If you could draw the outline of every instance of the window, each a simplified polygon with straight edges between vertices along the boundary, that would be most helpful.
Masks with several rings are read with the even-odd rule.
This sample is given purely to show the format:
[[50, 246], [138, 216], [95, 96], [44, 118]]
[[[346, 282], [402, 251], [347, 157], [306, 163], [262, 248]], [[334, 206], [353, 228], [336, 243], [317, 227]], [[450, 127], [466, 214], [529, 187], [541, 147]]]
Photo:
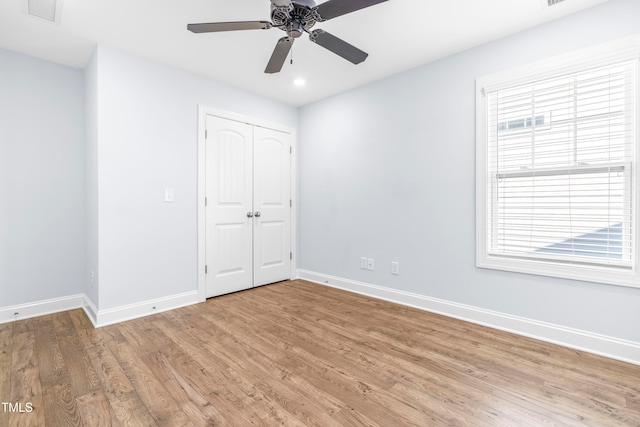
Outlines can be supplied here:
[[637, 81], [640, 38], [632, 37], [477, 80], [477, 265], [483, 267], [640, 287], [638, 272], [638, 230], [636, 202], [639, 195], [637, 177]]

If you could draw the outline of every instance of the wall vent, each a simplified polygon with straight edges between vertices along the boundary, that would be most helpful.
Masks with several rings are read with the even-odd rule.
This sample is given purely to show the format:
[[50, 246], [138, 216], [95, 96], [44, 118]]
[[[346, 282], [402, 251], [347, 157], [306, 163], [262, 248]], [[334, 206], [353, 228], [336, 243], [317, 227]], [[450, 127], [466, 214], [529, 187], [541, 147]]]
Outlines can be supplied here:
[[59, 23], [61, 4], [63, 0], [23, 0], [23, 11], [28, 15], [46, 20], [55, 23]]

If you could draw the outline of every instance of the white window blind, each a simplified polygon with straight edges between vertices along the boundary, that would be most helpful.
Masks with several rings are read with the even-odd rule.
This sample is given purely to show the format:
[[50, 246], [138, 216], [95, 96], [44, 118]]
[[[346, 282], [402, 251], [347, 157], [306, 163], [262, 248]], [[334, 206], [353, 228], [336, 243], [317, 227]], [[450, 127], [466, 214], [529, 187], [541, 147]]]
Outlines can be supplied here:
[[632, 230], [632, 174], [635, 136], [635, 62], [629, 61], [488, 93], [488, 168], [490, 176], [488, 196], [488, 252], [497, 256], [531, 258], [573, 263], [602, 264], [631, 269], [633, 257]]
[[640, 56], [640, 35], [599, 45], [480, 78], [477, 82], [477, 148], [477, 266], [482, 267], [640, 287], [640, 265], [637, 245], [640, 235], [637, 210], [640, 178], [637, 173], [638, 67]]

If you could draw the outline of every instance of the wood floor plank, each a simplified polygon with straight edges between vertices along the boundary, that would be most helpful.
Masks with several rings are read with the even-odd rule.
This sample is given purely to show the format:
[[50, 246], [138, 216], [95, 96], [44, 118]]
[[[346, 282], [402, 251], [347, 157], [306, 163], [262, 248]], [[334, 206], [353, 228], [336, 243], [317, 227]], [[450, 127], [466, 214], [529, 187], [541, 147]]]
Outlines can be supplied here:
[[206, 399], [192, 387], [188, 380], [184, 378], [172, 363], [159, 351], [147, 353], [143, 356], [145, 363], [153, 369], [157, 376], [163, 383], [168, 391], [180, 406], [181, 410], [190, 418], [191, 422], [197, 426], [206, 426], [233, 425], [222, 419], [219, 411]]
[[86, 427], [117, 427], [121, 426], [110, 405], [108, 398], [102, 389], [81, 396], [77, 400], [78, 411]]
[[[385, 402], [375, 402], [375, 399], [389, 399], [385, 391], [394, 386], [397, 382], [389, 375], [376, 364], [361, 353], [352, 352], [351, 357], [347, 356], [348, 352], [334, 339], [329, 339], [327, 331], [320, 328], [312, 331], [311, 325], [307, 324], [305, 329], [301, 329], [298, 321], [296, 327], [289, 336], [278, 336], [274, 334], [273, 338], [285, 341], [290, 340], [292, 336], [297, 338], [289, 343], [289, 347], [295, 351], [304, 350], [303, 357], [314, 359], [316, 366], [325, 363], [325, 367], [330, 370], [340, 365], [344, 372], [348, 372], [347, 379], [350, 383], [357, 384], [358, 389], [366, 395], [368, 400], [372, 400], [372, 404], [384, 407]], [[410, 408], [402, 412], [406, 414], [411, 412], [417, 403], [409, 400]], [[446, 425], [452, 425], [456, 423], [448, 416], [441, 424]], [[416, 422], [421, 423], [425, 421], [420, 413]], [[257, 322], [265, 324], [267, 319], [260, 318]], [[269, 331], [271, 327], [265, 326], [265, 331]], [[283, 325], [279, 323], [278, 328], [283, 329]], [[377, 395], [374, 400], [373, 394]], [[434, 420], [429, 420], [431, 424]]]
[[46, 425], [52, 427], [80, 427], [84, 425], [79, 412], [75, 395], [70, 384], [56, 384], [46, 390], [43, 396], [45, 419]]
[[[66, 312], [61, 312], [52, 314], [51, 317], [53, 323], [53, 327], [56, 333], [56, 336], [60, 339], [67, 337], [76, 335], [75, 326], [72, 319], [69, 311], [64, 311]], [[77, 308], [76, 311], [80, 311]]]
[[158, 426], [164, 426], [171, 427], [176, 425], [185, 426], [193, 426], [160, 381], [131, 346], [118, 329], [112, 328], [104, 334], [105, 342], [111, 350], [128, 378]]
[[[4, 324], [0, 324], [0, 402], [9, 402], [11, 395], [11, 377], [13, 372], [12, 365], [13, 339], [14, 323], [6, 323]], [[9, 414], [2, 408], [0, 408], [0, 427], [9, 427]]]
[[[525, 359], [515, 358], [501, 350], [498, 354], [494, 349], [497, 343], [485, 336], [483, 343], [484, 349], [477, 345], [472, 345], [467, 338], [457, 338], [453, 340], [450, 333], [452, 328], [447, 328], [448, 333], [442, 340], [434, 339], [433, 334], [407, 344], [406, 340], [397, 340], [399, 344], [413, 349], [416, 343], [436, 343], [436, 356], [440, 362], [454, 363], [460, 369], [473, 375], [471, 369], [485, 377], [486, 382], [493, 385], [500, 384], [504, 389], [508, 390], [514, 382], [518, 385], [514, 393], [528, 392], [531, 399], [544, 400], [553, 394], [549, 389], [544, 388], [545, 378], [553, 377], [553, 369], [558, 369], [557, 363], [552, 369], [545, 369], [554, 359], [549, 359], [544, 363], [527, 366], [522, 366]], [[623, 408], [611, 406], [604, 402], [592, 398], [587, 400], [583, 394], [580, 399], [568, 400], [565, 406], [577, 412], [584, 411], [583, 405], [590, 405], [589, 411], [602, 412], [602, 416], [617, 411], [616, 415], [626, 422], [633, 422], [633, 419], [628, 419]], [[496, 335], [502, 335], [513, 338], [512, 335], [482, 327], [459, 322], [465, 329], [465, 337], [474, 336], [479, 331], [492, 331]], [[580, 416], [568, 414], [558, 410], [556, 417], [564, 416], [573, 423], [577, 425], [584, 425], [585, 421]], [[415, 350], [415, 354], [433, 354], [431, 349], [423, 345]], [[377, 326], [378, 332], [392, 324], [387, 322]], [[548, 344], [537, 342], [538, 346], [552, 348], [559, 347]], [[368, 328], [367, 335], [375, 338], [376, 331]], [[571, 369], [574, 364], [563, 364], [562, 369]], [[561, 394], [557, 394], [552, 398], [559, 401], [564, 398]], [[396, 337], [392, 334], [385, 334], [387, 339]], [[584, 390], [597, 390], [599, 387], [589, 387]], [[527, 341], [528, 339], [520, 337], [518, 341]], [[431, 319], [439, 316], [427, 315]], [[527, 389], [522, 388], [524, 384], [528, 384]], [[607, 387], [601, 382], [600, 388]], [[465, 360], [474, 362], [465, 364]], [[618, 389], [618, 401], [621, 396]], [[369, 318], [376, 315], [367, 314]], [[586, 378], [580, 378], [583, 383]], [[598, 359], [597, 355], [591, 358]]]
[[[210, 325], [206, 328], [210, 335], [203, 345], [210, 352], [217, 355], [228, 367], [224, 372], [227, 377], [231, 379], [240, 391], [239, 395], [243, 401], [254, 406], [257, 399], [261, 407], [256, 407], [256, 415], [269, 414], [266, 425], [273, 425], [275, 412], [272, 407], [274, 400], [280, 402], [290, 414], [296, 417], [307, 425], [321, 425], [328, 426], [335, 425], [329, 417], [343, 407], [333, 396], [321, 395], [315, 390], [312, 394], [316, 399], [310, 399], [308, 392], [310, 384], [302, 378], [293, 375], [278, 362], [282, 351], [272, 343], [252, 334], [250, 346], [254, 348], [246, 359], [240, 354], [247, 354], [247, 343], [243, 340], [238, 340], [232, 326], [225, 328], [218, 328], [216, 324], [198, 316], [201, 323]], [[250, 364], [236, 364], [236, 362], [250, 359]], [[308, 411], [312, 411], [318, 415], [313, 417]], [[220, 346], [213, 343], [225, 343]]]
[[34, 319], [35, 329], [37, 358], [40, 377], [40, 381], [45, 389], [49, 389], [57, 386], [61, 386], [70, 383], [70, 379], [62, 353], [59, 340], [55, 331], [52, 314]]
[[[242, 410], [234, 405], [233, 401], [239, 397], [233, 390], [238, 390], [240, 394], [246, 394], [234, 387], [230, 375], [216, 375], [216, 371], [208, 370], [178, 345], [166, 345], [161, 351], [168, 360], [177, 360], [181, 362], [176, 364], [181, 376], [196, 384], [197, 392], [215, 407], [219, 414], [219, 419], [231, 419], [234, 425], [249, 425], [258, 421], [253, 411]], [[262, 390], [260, 382], [252, 383], [249, 393], [254, 397], [254, 403], [259, 403], [270, 417], [279, 420], [284, 418], [278, 413], [287, 409], [286, 405], [273, 405], [269, 400], [269, 396]], [[244, 376], [251, 375], [251, 364], [248, 364], [243, 374]], [[192, 380], [201, 376], [205, 373], [209, 374], [201, 380], [196, 382]], [[295, 421], [290, 420], [289, 424], [298, 425]], [[258, 395], [257, 390], [263, 391]]]
[[[272, 415], [273, 411], [259, 385], [249, 380], [248, 370], [243, 369], [241, 373], [235, 370], [229, 365], [230, 357], [228, 353], [223, 355], [218, 345], [210, 346], [210, 342], [218, 342], [216, 336], [210, 333], [214, 326], [199, 316], [190, 316], [185, 320], [173, 315], [171, 318], [162, 322], [163, 329], [174, 341], [184, 343], [180, 347], [201, 366], [211, 377], [215, 386], [210, 398], [211, 402], [216, 406], [221, 405], [226, 401], [232, 405], [231, 407], [226, 406], [226, 410], [232, 412], [242, 412], [252, 425], [273, 425]], [[188, 328], [193, 323], [203, 326], [193, 333], [195, 328]]]
[[69, 374], [70, 384], [76, 396], [82, 396], [98, 390], [102, 387], [99, 376], [95, 369], [83, 344], [78, 336], [63, 338], [60, 342], [60, 346], [63, 358]]
[[[309, 330], [303, 331], [297, 331], [295, 335], [307, 336], [316, 334], [323, 337], [323, 343], [334, 343], [332, 348], [335, 352], [337, 348], [343, 367], [345, 358], [351, 358], [353, 362], [367, 366], [370, 376], [378, 372], [387, 372], [389, 376], [397, 378], [404, 383], [396, 388], [405, 386], [409, 389], [417, 389], [416, 396], [426, 397], [432, 392], [432, 400], [428, 401], [432, 409], [441, 401], [443, 407], [441, 413], [446, 414], [455, 413], [456, 406], [459, 413], [466, 402], [460, 398], [464, 396], [470, 401], [475, 397], [466, 392], [471, 388], [468, 383], [458, 384], [457, 388], [453, 387], [449, 377], [445, 382], [446, 387], [442, 387], [429, 383], [427, 388], [420, 388], [418, 384], [423, 378], [429, 374], [428, 370], [422, 369], [412, 360], [401, 360], [397, 358], [392, 358], [389, 364], [384, 359], [386, 355], [384, 351], [380, 351], [376, 347], [382, 343], [373, 344], [371, 339], [364, 334], [350, 334], [342, 327], [333, 328], [325, 326], [314, 326], [313, 323], [322, 323], [314, 320], [313, 322], [304, 322], [307, 328], [313, 329], [313, 334]], [[350, 342], [354, 347], [346, 352], [342, 342]], [[450, 425], [455, 422], [451, 419], [441, 420], [443, 425]], [[447, 394], [452, 394], [458, 399], [447, 399]], [[494, 419], [493, 414], [486, 414], [488, 419]], [[405, 366], [399, 370], [391, 366]], [[412, 404], [419, 406], [419, 402], [413, 401]], [[333, 335], [336, 339], [327, 339]], [[351, 373], [358, 370], [350, 369]], [[477, 417], [484, 414], [476, 414]], [[295, 323], [304, 323], [299, 321]]]
[[37, 425], [44, 422], [45, 411], [42, 398], [42, 392], [38, 364], [38, 356], [36, 350], [36, 335], [32, 328], [15, 328], [21, 332], [13, 336], [12, 345], [13, 354], [10, 373], [11, 390], [9, 399], [5, 401], [18, 406], [18, 410], [3, 414], [8, 420], [7, 425], [12, 427]]
[[136, 391], [124, 373], [122, 369], [102, 338], [103, 331], [101, 330], [91, 346], [87, 348], [87, 352], [101, 381], [103, 389], [109, 401], [109, 403], [118, 422], [124, 426], [156, 426], [155, 422], [142, 402]]
[[[215, 339], [219, 342], [224, 342], [223, 348], [234, 348], [234, 344], [237, 344], [236, 351], [245, 353], [238, 353], [240, 361], [254, 361], [259, 360], [259, 363], [264, 364], [268, 369], [260, 375], [265, 375], [272, 371], [275, 375], [271, 383], [286, 385], [285, 389], [289, 390], [293, 389], [291, 382], [289, 378], [298, 378], [285, 370], [279, 369], [269, 366], [269, 360], [251, 349], [242, 349], [242, 343], [234, 342], [233, 338], [224, 341], [221, 334]], [[240, 335], [247, 335], [247, 331], [256, 329], [249, 324], [246, 324], [247, 319], [247, 315], [235, 315], [233, 307], [227, 307], [231, 304], [228, 297], [225, 301], [225, 313], [217, 311], [213, 316], [219, 320], [224, 318], [226, 327], [224, 332], [230, 337], [234, 337]], [[331, 424], [324, 419], [321, 421], [310, 419], [306, 419], [302, 416], [306, 425], [327, 425]], [[304, 393], [300, 393], [301, 388], [305, 385], [294, 386], [298, 393], [298, 399], [304, 398]], [[253, 348], [261, 337], [256, 336], [252, 336], [251, 342]], [[273, 395], [278, 392], [275, 390], [261, 390], [267, 395]], [[251, 371], [252, 367], [242, 365], [242, 369], [246, 372], [242, 375], [247, 375], [246, 371]], [[315, 395], [319, 395], [326, 398], [329, 395], [324, 395], [314, 388]], [[209, 330], [215, 329], [215, 325], [212, 325]], [[263, 342], [259, 348], [265, 348]], [[253, 367], [259, 371], [261, 367]], [[285, 400], [285, 402], [291, 402], [292, 400]], [[245, 311], [243, 307], [241, 311]]]
[[[282, 349], [272, 344], [278, 341], [266, 339], [261, 336], [252, 336], [250, 345], [236, 339], [238, 335], [253, 328], [245, 323], [246, 319], [241, 322], [235, 322], [243, 316], [234, 316], [238, 319], [232, 320], [233, 316], [230, 311], [226, 313], [229, 318], [226, 330], [218, 330], [214, 341], [224, 344], [220, 346], [227, 352], [226, 356], [231, 364], [233, 358], [245, 362], [242, 366], [234, 368], [244, 376], [255, 382], [265, 398], [272, 398], [289, 404], [284, 405], [289, 412], [297, 417], [307, 425], [327, 425], [327, 421], [310, 415], [305, 408], [322, 406], [320, 414], [337, 412], [343, 407], [329, 396], [323, 396], [323, 400], [313, 399], [305, 394], [304, 390], [313, 387], [306, 381], [300, 381], [299, 377], [294, 375], [277, 361], [281, 356]], [[217, 327], [212, 323], [208, 331], [216, 331]], [[295, 406], [292, 402], [298, 402]]]
[[275, 426], [492, 426], [609, 426], [640, 427], [640, 367], [571, 349], [316, 284], [294, 280], [215, 298], [207, 302], [95, 330], [81, 309], [0, 325], [0, 368], [10, 373], [0, 378], [0, 398], [33, 403], [33, 413], [0, 413], [0, 427], [38, 426]]

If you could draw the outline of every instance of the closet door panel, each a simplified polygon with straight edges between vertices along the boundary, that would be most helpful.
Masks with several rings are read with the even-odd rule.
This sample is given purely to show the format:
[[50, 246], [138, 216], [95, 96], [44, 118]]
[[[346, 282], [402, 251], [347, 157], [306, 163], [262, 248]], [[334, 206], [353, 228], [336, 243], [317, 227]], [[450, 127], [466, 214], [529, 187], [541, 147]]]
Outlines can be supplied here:
[[208, 115], [207, 120], [206, 158], [206, 195], [207, 199], [206, 214], [206, 246], [207, 274], [206, 295], [210, 297], [250, 288], [253, 284], [253, 244], [252, 237], [253, 219], [248, 214], [253, 212], [252, 189], [253, 127], [246, 124]]
[[254, 127], [254, 133], [253, 202], [255, 214], [254, 223], [254, 286], [290, 279], [291, 221], [290, 188], [291, 135], [286, 133], [259, 127]]

